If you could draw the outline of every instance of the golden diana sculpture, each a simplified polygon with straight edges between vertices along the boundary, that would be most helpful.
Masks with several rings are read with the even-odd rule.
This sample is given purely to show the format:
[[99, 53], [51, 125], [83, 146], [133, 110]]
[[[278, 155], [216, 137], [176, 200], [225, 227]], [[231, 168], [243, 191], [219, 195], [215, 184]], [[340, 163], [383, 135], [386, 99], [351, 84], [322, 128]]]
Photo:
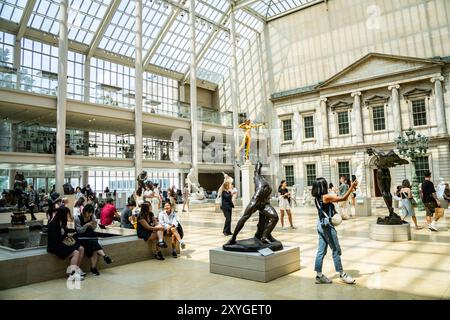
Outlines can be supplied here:
[[238, 127], [245, 130], [245, 134], [241, 144], [237, 150], [236, 151], [236, 156], [238, 156], [242, 149], [245, 147], [245, 162], [249, 161], [249, 156], [251, 141], [251, 129], [254, 128], [264, 127], [266, 125], [263, 123], [253, 123], [248, 119], [240, 125]]

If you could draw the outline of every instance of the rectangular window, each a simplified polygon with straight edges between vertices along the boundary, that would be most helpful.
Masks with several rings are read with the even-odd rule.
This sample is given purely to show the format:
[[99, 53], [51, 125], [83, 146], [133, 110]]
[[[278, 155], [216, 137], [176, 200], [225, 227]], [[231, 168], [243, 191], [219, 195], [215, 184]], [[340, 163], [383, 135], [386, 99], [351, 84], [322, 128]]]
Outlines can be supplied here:
[[314, 164], [307, 164], [306, 166], [306, 170], [307, 186], [312, 186], [313, 183], [316, 179], [316, 165]]
[[349, 122], [348, 111], [343, 111], [345, 112], [339, 112], [337, 113], [338, 117], [338, 131], [339, 135], [345, 135], [350, 133]]
[[420, 156], [422, 157], [417, 157], [415, 165], [416, 174], [418, 179], [418, 182], [421, 183], [424, 181], [424, 173], [429, 170], [429, 161], [428, 156]]
[[294, 167], [291, 165], [287, 165], [289, 166], [285, 166], [285, 174], [287, 186], [293, 186], [294, 184]]
[[286, 141], [291, 141], [292, 139], [292, 130], [291, 119], [287, 119], [282, 121], [283, 127], [283, 140]]
[[385, 120], [385, 111], [384, 106], [376, 106], [378, 107], [373, 107], [372, 111], [373, 117], [373, 123], [374, 131], [381, 131], [386, 129]]
[[304, 129], [305, 139], [309, 139], [314, 138], [314, 121], [313, 116], [307, 116], [303, 118], [304, 120]]
[[412, 105], [413, 122], [414, 126], [420, 126], [425, 125], [428, 123], [427, 122], [425, 99], [420, 99], [411, 101]]
[[348, 178], [349, 180], [350, 176], [350, 165], [348, 161], [344, 161], [346, 162], [338, 162], [338, 178], [341, 178], [339, 177], [344, 176]]

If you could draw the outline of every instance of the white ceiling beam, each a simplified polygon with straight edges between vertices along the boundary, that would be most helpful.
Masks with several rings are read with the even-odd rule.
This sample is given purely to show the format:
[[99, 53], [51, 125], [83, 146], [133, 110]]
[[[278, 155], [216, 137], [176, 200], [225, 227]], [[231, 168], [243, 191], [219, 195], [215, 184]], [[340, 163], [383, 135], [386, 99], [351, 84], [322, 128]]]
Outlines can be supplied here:
[[261, 14], [250, 7], [244, 7], [240, 10], [242, 10], [253, 16], [265, 24], [267, 22], [265, 17]]
[[239, 0], [241, 1], [236, 1], [235, 8], [236, 10], [241, 9], [244, 7], [249, 6], [257, 2], [259, 2], [262, 0]]
[[307, 8], [318, 4], [320, 3], [327, 2], [327, 0], [315, 0], [317, 1], [312, 1], [286, 11], [273, 16], [267, 18], [267, 22], [272, 21], [274, 20], [293, 13]]
[[150, 62], [152, 58], [161, 44], [164, 38], [177, 18], [179, 13], [180, 13], [181, 9], [172, 7], [172, 11], [170, 16], [164, 26], [160, 29], [158, 34], [155, 40], [150, 49], [147, 53], [143, 61], [143, 67], [147, 66]]
[[19, 28], [16, 37], [16, 41], [20, 41], [24, 35], [30, 18], [37, 0], [29, 0], [25, 8], [20, 21], [19, 24]]
[[[209, 35], [207, 40], [204, 45], [200, 50], [196, 57], [197, 63], [202, 59], [212, 44], [216, 37], [219, 32], [219, 30], [213, 30], [213, 32]], [[231, 11], [231, 5], [230, 8], [224, 13], [219, 22], [220, 25], [226, 24], [228, 18]], [[190, 76], [190, 70], [188, 70], [184, 76], [183, 80], [185, 83]]]
[[94, 54], [96, 49], [97, 49], [100, 42], [104, 35], [104, 34], [112, 19], [117, 10], [117, 9], [120, 4], [121, 0], [113, 0], [110, 4], [102, 20], [98, 29], [91, 42], [89, 47], [89, 51], [87, 52], [86, 57], [87, 59], [91, 58]]

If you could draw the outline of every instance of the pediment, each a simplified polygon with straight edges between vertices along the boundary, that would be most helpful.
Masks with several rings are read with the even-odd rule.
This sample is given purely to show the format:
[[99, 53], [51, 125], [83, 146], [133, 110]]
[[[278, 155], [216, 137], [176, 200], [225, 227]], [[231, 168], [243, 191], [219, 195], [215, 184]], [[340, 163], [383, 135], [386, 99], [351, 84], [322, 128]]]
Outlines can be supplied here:
[[352, 104], [353, 103], [342, 100], [340, 100], [330, 105], [331, 110], [334, 111], [337, 109], [347, 109], [352, 107]]
[[408, 57], [390, 55], [374, 53], [369, 53], [369, 54], [358, 60], [320, 85], [318, 88], [323, 88], [330, 87], [352, 83], [359, 82], [376, 78], [388, 77], [394, 75], [429, 68], [435, 66], [442, 66], [443, 62], [427, 59]]
[[366, 106], [368, 105], [381, 103], [385, 103], [389, 100], [389, 96], [385, 95], [376, 94], [374, 95], [373, 95], [364, 100], [364, 102]]
[[403, 96], [406, 98], [411, 97], [424, 96], [428, 96], [431, 92], [432, 91], [431, 89], [419, 88], [414, 88], [404, 93]]

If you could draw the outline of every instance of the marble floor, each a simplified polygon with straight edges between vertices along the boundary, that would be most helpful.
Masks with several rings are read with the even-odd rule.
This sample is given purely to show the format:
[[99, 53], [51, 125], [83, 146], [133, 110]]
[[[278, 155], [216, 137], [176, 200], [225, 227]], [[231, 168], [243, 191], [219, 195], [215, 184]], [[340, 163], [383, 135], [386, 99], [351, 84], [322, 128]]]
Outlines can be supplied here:
[[[388, 299], [450, 299], [450, 219], [443, 218], [438, 222], [439, 232], [411, 229], [412, 241], [394, 243], [371, 241], [368, 236], [368, 225], [374, 221], [375, 217], [360, 217], [345, 221], [337, 228], [343, 253], [342, 259], [345, 270], [356, 279], [356, 285], [347, 285], [340, 282], [337, 274], [334, 270], [330, 252], [325, 259], [323, 272], [335, 281], [330, 285], [315, 285], [314, 278], [313, 263], [317, 247], [317, 235], [315, 230], [316, 214], [313, 208], [298, 207], [294, 209], [294, 223], [298, 228], [294, 230], [284, 230], [278, 225], [273, 235], [287, 246], [300, 246], [301, 270], [267, 283], [261, 283], [209, 273], [209, 249], [219, 247], [228, 239], [222, 235], [223, 214], [214, 212], [213, 207], [193, 210], [189, 213], [180, 213], [180, 219], [184, 227], [187, 246], [178, 259], [167, 257], [165, 261], [151, 260], [101, 270], [101, 276], [95, 277], [90, 274], [80, 283], [68, 285], [65, 279], [56, 280], [0, 291], [0, 299], [189, 299]], [[239, 238], [252, 236], [256, 227], [256, 222], [250, 219]], [[418, 213], [419, 224], [425, 225], [424, 213]], [[233, 218], [233, 228], [240, 215], [236, 209]], [[375, 213], [382, 214], [385, 210], [377, 209]]]

